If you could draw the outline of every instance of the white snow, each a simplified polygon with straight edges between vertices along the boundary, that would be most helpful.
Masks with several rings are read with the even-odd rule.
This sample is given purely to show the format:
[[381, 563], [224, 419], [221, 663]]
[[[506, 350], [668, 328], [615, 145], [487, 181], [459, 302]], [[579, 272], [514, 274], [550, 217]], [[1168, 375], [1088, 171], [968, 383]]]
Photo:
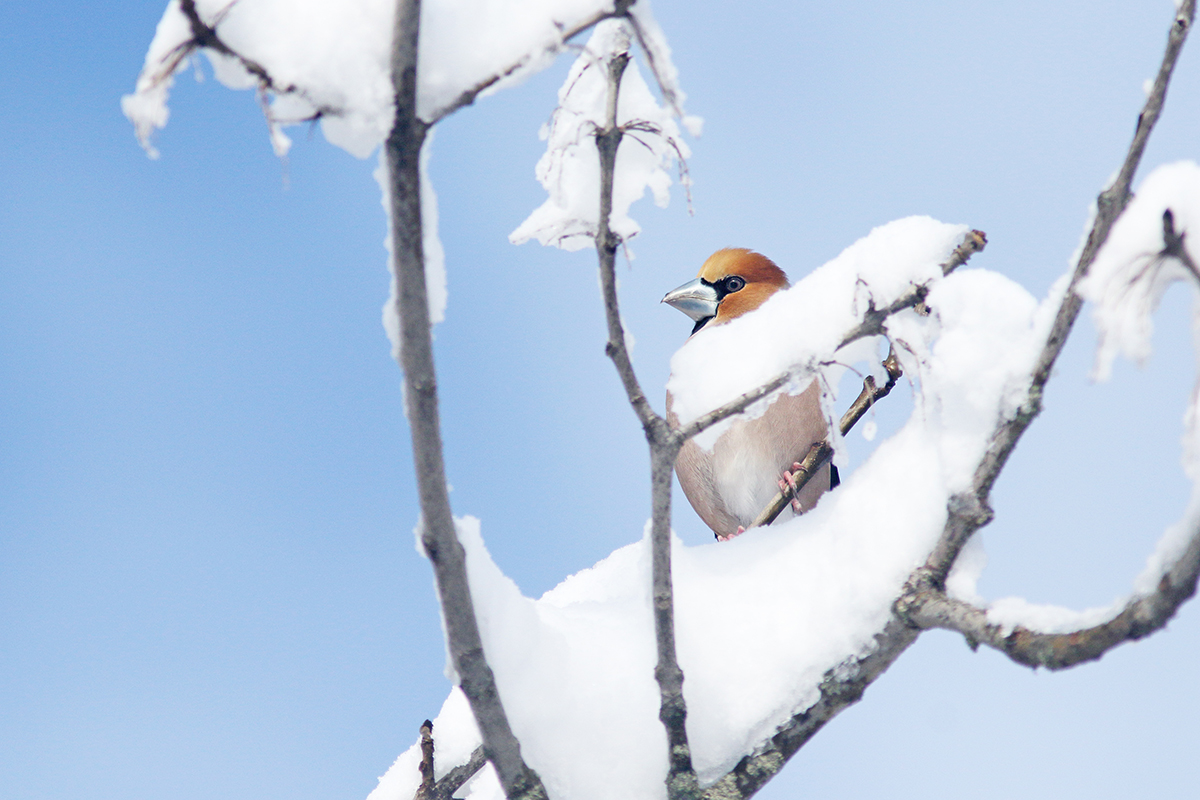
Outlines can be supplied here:
[[1111, 366], [1118, 353], [1139, 363], [1150, 357], [1153, 328], [1152, 315], [1169, 284], [1187, 277], [1187, 271], [1174, 259], [1162, 259], [1157, 255], [1163, 247], [1163, 211], [1170, 208], [1174, 214], [1175, 230], [1189, 232], [1188, 244], [1191, 236], [1200, 235], [1200, 165], [1186, 161], [1158, 167], [1143, 181], [1129, 205], [1113, 227], [1108, 239], [1079, 288], [1081, 297], [1094, 303], [1093, 317], [1101, 334], [1094, 375], [1099, 380], [1106, 380], [1111, 373]]
[[[594, 133], [606, 126], [607, 67], [615, 55], [628, 52], [633, 31], [625, 20], [608, 20], [598, 25], [559, 91], [559, 105], [550, 121], [538, 134], [548, 142], [547, 150], [536, 166], [535, 175], [550, 197], [509, 236], [516, 245], [535, 237], [542, 244], [573, 251], [592, 245], [599, 223], [600, 166]], [[640, 227], [628, 214], [630, 206], [650, 189], [659, 208], [668, 205], [671, 179], [668, 169], [677, 159], [685, 159], [691, 154], [680, 134], [672, 109], [660, 107], [642, 76], [635, 60], [630, 62], [622, 76], [616, 122], [628, 129], [620, 145], [617, 156], [610, 227], [625, 242], [640, 232]], [[658, 59], [669, 65], [669, 51], [659, 52]], [[652, 41], [664, 49], [660, 31]], [[681, 100], [682, 93], [673, 88], [676, 100]]]
[[[967, 230], [920, 217], [883, 226], [754, 314], [714, 330], [709, 357], [732, 353], [749, 363], [713, 393], [686, 372], [691, 362], [676, 359], [677, 385], [696, 414], [784, 369], [820, 371], [840, 337], [864, 312], [868, 296], [882, 304], [917, 281], [934, 281], [928, 317], [903, 313], [888, 329], [901, 345], [906, 372], [919, 383], [911, 419], [809, 514], [725, 543], [690, 548], [674, 542], [677, 642], [689, 711], [688, 726], [694, 761], [702, 780], [713, 780], [818, 696], [822, 676], [869, 649], [890, 615], [891, 604], [911, 570], [922, 562], [942, 531], [949, 497], [965, 485], [997, 418], [1014, 412], [1024, 398], [1021, 389], [1061, 291], [1040, 304], [1013, 282], [986, 270], [964, 269], [944, 279], [939, 266]], [[535, 601], [523, 598], [488, 558], [476, 520], [463, 519], [460, 526], [487, 651], [512, 723], [530, 763], [542, 775], [553, 798], [661, 798], [666, 767], [664, 735], [659, 721], [646, 540], [626, 547]], [[463, 753], [479, 743], [475, 727], [449, 720], [435, 724], [435, 738]], [[970, 559], [953, 582], [971, 593], [982, 562]], [[399, 800], [390, 772], [371, 800]], [[469, 796], [499, 798], [495, 784], [481, 781]], [[415, 756], [408, 754], [392, 770], [410, 770]], [[776, 326], [752, 324], [760, 315]]]
[[1001, 635], [1006, 636], [1019, 626], [1038, 632], [1051, 634], [1072, 632], [1104, 623], [1119, 613], [1126, 603], [1124, 598], [1118, 599], [1108, 606], [1079, 611], [1054, 605], [1034, 604], [1020, 597], [1009, 597], [996, 600], [987, 609], [987, 623], [1000, 625]]
[[[211, 25], [219, 17], [218, 34], [235, 51], [265, 68], [280, 91], [274, 95], [271, 117], [280, 124], [296, 123], [322, 111], [322, 126], [328, 140], [360, 157], [367, 157], [387, 135], [394, 112], [389, 63], [395, 0], [257, 0], [232, 5], [226, 0], [197, 0], [196, 7], [202, 20]], [[422, 3], [419, 56], [418, 113], [424, 120], [436, 119], [462, 92], [502, 77], [492, 91], [546, 66], [563, 45], [561, 33], [613, 8], [609, 0], [442, 0]], [[167, 103], [172, 83], [170, 73], [162, 74], [163, 62], [190, 39], [190, 28], [177, 0], [170, 0], [153, 40], [135, 92], [123, 99], [122, 108], [135, 125], [139, 138], [149, 149], [152, 134], [167, 123]], [[255, 87], [258, 81], [233, 59], [210, 53], [217, 79], [232, 89]]]
[[[785, 372], [793, 393], [817, 378], [829, 412], [837, 372], [876, 346], [868, 341], [841, 353], [835, 347], [872, 306], [883, 307], [918, 283], [930, 286], [928, 317], [906, 310], [888, 321], [886, 331], [915, 390], [912, 417], [811, 513], [727, 543], [689, 548], [674, 542], [677, 638], [694, 760], [703, 781], [715, 779], [794, 714], [812, 706], [824, 674], [869, 651], [904, 580], [924, 559], [943, 528], [948, 498], [966, 487], [997, 421], [1010, 417], [1027, 401], [1027, 378], [1067, 284], [1062, 278], [1041, 302], [1002, 275], [971, 267], [944, 278], [939, 267], [968, 229], [917, 216], [881, 226], [751, 315], [693, 336], [671, 362], [674, 410], [686, 422]], [[535, 600], [526, 598], [489, 558], [476, 519], [458, 520], [487, 657], [524, 754], [555, 798], [662, 798], [666, 739], [659, 721], [647, 541], [644, 537]], [[281, 127], [318, 114], [328, 140], [364, 158], [384, 139], [394, 114], [388, 62], [394, 0], [198, 0], [197, 8], [229, 45], [268, 70], [280, 92], [269, 93], [268, 136], [281, 156], [290, 144]], [[543, 66], [563, 47], [562, 33], [612, 7], [607, 0], [443, 0], [423, 4], [417, 109], [424, 119], [435, 120], [463, 91], [489, 82], [491, 92]], [[1200, 229], [1200, 166], [1183, 162], [1154, 171], [1116, 227], [1080, 292], [1095, 303], [1101, 338], [1096, 374], [1106, 376], [1117, 353], [1141, 360], [1150, 355], [1151, 313], [1169, 282], [1188, 276], [1180, 265], [1155, 258], [1162, 245], [1162, 210], [1171, 207], [1179, 230]], [[598, 170], [593, 132], [604, 122], [604, 62], [628, 46], [632, 31], [624, 21], [599, 24], [561, 91], [537, 175], [551, 196], [512, 236], [573, 249], [588, 245], [598, 225]], [[666, 108], [659, 105], [634, 62], [625, 71], [617, 120], [633, 127], [619, 153], [612, 225], [625, 240], [640, 230], [627, 211], [648, 190], [665, 206], [673, 160], [688, 156], [676, 120], [697, 134], [700, 121], [682, 115], [683, 96], [665, 39], [643, 1], [635, 18]], [[135, 92], [121, 104], [151, 156], [153, 134], [168, 121], [167, 99], [190, 32], [177, 0], [171, 0], [155, 33]], [[1124, 603], [1076, 613], [1008, 597], [990, 605], [990, 621], [1056, 632], [1103, 621]], [[479, 744], [479, 733], [461, 692], [453, 691], [434, 724], [440, 776]], [[428, 141], [420, 159], [431, 318], [444, 317], [446, 284], [433, 189], [427, 177]], [[1200, 490], [1182, 521], [1166, 533], [1134, 589], [1148, 592], [1179, 553], [1200, 518]], [[408, 800], [417, 786], [416, 744], [383, 777], [371, 800]], [[984, 562], [982, 544], [974, 543], [949, 578], [952, 594], [977, 603], [975, 584]], [[1200, 427], [1195, 397], [1186, 417], [1185, 470], [1200, 480]], [[259, 85], [236, 60], [209, 53], [216, 78], [233, 89]], [[495, 775], [487, 769], [462, 791], [472, 798], [500, 798]], [[384, 322], [395, 342], [396, 321], [388, 303]], [[718, 425], [699, 440], [710, 445], [722, 430]], [[376, 174], [389, 207], [383, 165]]]

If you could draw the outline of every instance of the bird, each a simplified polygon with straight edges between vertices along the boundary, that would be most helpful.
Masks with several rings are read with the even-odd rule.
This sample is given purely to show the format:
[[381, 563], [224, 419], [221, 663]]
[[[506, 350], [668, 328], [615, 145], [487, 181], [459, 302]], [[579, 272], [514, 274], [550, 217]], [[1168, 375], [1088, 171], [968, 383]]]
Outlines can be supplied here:
[[[797, 395], [779, 395], [760, 418], [735, 421], [716, 441], [711, 451], [706, 451], [693, 441], [686, 441], [676, 459], [675, 470], [682, 489], [694, 510], [722, 542], [738, 536], [745, 530], [785, 484], [813, 444], [826, 440], [829, 427], [820, 406], [820, 393], [815, 382]], [[696, 278], [667, 293], [661, 301], [679, 310], [695, 321], [691, 336], [704, 329], [724, 324], [756, 309], [777, 292], [790, 287], [786, 274], [768, 257], [746, 248], [719, 249], [705, 261]], [[791, 506], [794, 514], [813, 509], [822, 494], [837, 483], [836, 470], [827, 462], [800, 491]], [[672, 410], [672, 395], [667, 391], [667, 414], [671, 425], [679, 424]]]

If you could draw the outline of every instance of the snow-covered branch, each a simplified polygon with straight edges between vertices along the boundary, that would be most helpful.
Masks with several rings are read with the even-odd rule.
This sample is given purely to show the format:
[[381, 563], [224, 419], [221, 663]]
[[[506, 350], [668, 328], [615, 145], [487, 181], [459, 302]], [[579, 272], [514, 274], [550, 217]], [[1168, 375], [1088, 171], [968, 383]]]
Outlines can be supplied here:
[[600, 10], [570, 26], [558, 25], [561, 32], [559, 40], [546, 46], [541, 53], [529, 53], [465, 89], [444, 106], [439, 107], [427, 116], [427, 122], [433, 124], [466, 106], [473, 104], [479, 96], [505, 79], [516, 74], [540, 57], [547, 55], [556, 55], [565, 43], [575, 36], [592, 28], [604, 20], [627, 16], [629, 8], [636, 0], [615, 0], [611, 10]]
[[1085, 277], [1131, 197], [1130, 186], [1154, 126], [1161, 112], [1172, 73], [1195, 17], [1196, 0], [1185, 0], [1179, 6], [1169, 32], [1167, 45], [1156, 79], [1139, 116], [1135, 133], [1116, 179], [1098, 196], [1096, 215], [1051, 327], [1032, 370], [1025, 400], [994, 430], [986, 452], [975, 469], [970, 489], [953, 498], [943, 535], [921, 571], [915, 577], [920, 588], [942, 589], [947, 575], [970, 536], [994, 517], [988, 502], [991, 489], [1024, 431], [1041, 410], [1042, 392], [1082, 306], [1082, 299], [1076, 290], [1081, 280]]

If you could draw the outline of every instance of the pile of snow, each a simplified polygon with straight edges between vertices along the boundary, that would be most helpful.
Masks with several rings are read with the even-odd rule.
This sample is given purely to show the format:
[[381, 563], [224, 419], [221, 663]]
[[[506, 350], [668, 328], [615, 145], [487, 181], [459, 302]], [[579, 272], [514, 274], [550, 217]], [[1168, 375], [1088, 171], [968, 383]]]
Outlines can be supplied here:
[[[694, 762], [703, 782], [720, 777], [795, 714], [815, 703], [823, 675], [870, 650], [905, 579], [925, 558], [943, 529], [948, 498], [967, 486], [997, 421], [1009, 417], [1026, 401], [1028, 378], [1066, 288], [1066, 275], [1040, 303], [1006, 277], [981, 269], [962, 269], [943, 279], [939, 268], [966, 230], [925, 218], [911, 218], [882, 226], [751, 315], [693, 337], [673, 362], [672, 390], [685, 415], [694, 418], [788, 369], [797, 377], [793, 389], [847, 356], [832, 350], [872, 301], [881, 307], [919, 282], [931, 284], [929, 317], [903, 311], [886, 325], [910, 379], [918, 385], [910, 420], [810, 513], [725, 543], [689, 548], [673, 542], [677, 636]], [[476, 519], [459, 521], [487, 654], [523, 752], [554, 797], [658, 799], [665, 795], [665, 735], [658, 721], [647, 540], [625, 547], [536, 600], [524, 598], [488, 557]], [[1106, 621], [1125, 604], [1078, 612], [1007, 597], [989, 606], [991, 622], [1059, 633]], [[435, 723], [439, 777], [464, 759], [481, 742], [464, 697], [455, 689]], [[1154, 252], [1161, 244], [1161, 206], [1130, 210], [1159, 220], [1153, 237], [1148, 226], [1136, 242], [1114, 231], [1114, 267], [1102, 257], [1095, 274], [1122, 274], [1131, 253]], [[370, 800], [407, 800], [417, 789], [419, 750], [414, 744], [381, 780]], [[1149, 591], [1195, 524], [1196, 502], [1183, 522], [1169, 530], [1135, 589]], [[978, 541], [971, 543], [949, 581], [951, 594], [979, 603], [974, 584], [987, 559]], [[503, 793], [489, 767], [459, 793], [468, 798], [501, 798]], [[1129, 315], [1149, 313], [1145, 303], [1135, 304]]]
[[[396, 0], [257, 0], [232, 4], [225, 0], [195, 0], [200, 18], [211, 26], [219, 19], [218, 34], [230, 48], [267, 69], [276, 87], [296, 89], [273, 98], [272, 116], [280, 125], [309, 118], [322, 110], [322, 127], [329, 141], [363, 158], [387, 137], [394, 111], [389, 62]], [[501, 76], [488, 91], [494, 91], [548, 65], [563, 46], [561, 33], [613, 8], [611, 0], [440, 0], [422, 3], [419, 55], [418, 112], [423, 119], [436, 120], [464, 92]], [[178, 0], [170, 0], [149, 49], [136, 91], [121, 103], [144, 144], [167, 123], [171, 72], [163, 73], [164, 63], [191, 39], [190, 27]], [[219, 81], [234, 89], [257, 86], [257, 79], [231, 58], [206, 51]]]
[[[920, 217], [884, 225], [753, 314], [693, 338], [673, 363], [672, 388], [693, 417], [787, 369], [820, 371], [840, 337], [860, 319], [870, 296], [881, 306], [918, 282], [933, 282], [930, 316], [902, 312], [889, 324], [908, 373], [920, 386], [910, 420], [811, 513], [725, 543], [690, 548], [674, 543], [677, 637], [694, 762], [703, 781], [718, 778], [793, 715], [814, 704], [825, 672], [870, 650], [906, 577], [923, 561], [943, 529], [948, 498], [965, 486], [996, 421], [1025, 400], [1021, 389], [1047, 329], [1059, 296], [1040, 304], [1010, 280], [985, 270], [965, 269], [942, 279], [940, 267], [967, 229]], [[658, 719], [647, 540], [625, 548], [536, 600], [524, 599], [488, 558], [475, 519], [460, 522], [488, 657], [523, 752], [555, 798], [660, 798], [666, 769], [665, 737]], [[468, 754], [480, 738], [456, 691], [435, 723], [442, 772], [456, 764], [448, 753]], [[417, 785], [416, 748], [400, 757], [371, 800], [408, 799]], [[693, 372], [714, 358], [731, 368], [718, 387]], [[467, 791], [470, 798], [500, 797], [494, 778], [481, 776]]]

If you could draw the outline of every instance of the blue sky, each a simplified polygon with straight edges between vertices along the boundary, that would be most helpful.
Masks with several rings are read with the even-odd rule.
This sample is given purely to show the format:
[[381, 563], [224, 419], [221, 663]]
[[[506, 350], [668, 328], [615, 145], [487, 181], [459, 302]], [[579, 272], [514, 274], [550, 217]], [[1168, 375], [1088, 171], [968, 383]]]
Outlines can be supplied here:
[[[181, 75], [157, 161], [146, 160], [117, 104], [132, 87], [163, 3], [99, 4], [7, 1], [0, 6], [0, 612], [0, 776], [11, 798], [363, 798], [448, 691], [429, 568], [411, 545], [416, 509], [399, 382], [379, 320], [387, 285], [374, 159], [360, 162], [300, 129], [286, 166], [274, 158], [254, 96]], [[1170, 2], [831, 4], [654, 3], [705, 134], [694, 142], [695, 217], [677, 194], [669, 209], [633, 207], [644, 229], [620, 278], [641, 380], [655, 396], [691, 323], [657, 302], [720, 246], [749, 246], [768, 254], [797, 278], [882, 222], [917, 212], [987, 230], [991, 244], [973, 263], [1008, 274], [1039, 296], [1065, 268], [1096, 192], [1118, 165], [1165, 38]], [[494, 559], [532, 597], [640, 535], [648, 506], [644, 444], [604, 352], [593, 255], [507, 244], [507, 235], [544, 197], [532, 174], [542, 146], [536, 136], [568, 62], [439, 124], [432, 163], [449, 273], [448, 315], [435, 334], [454, 511], [479, 516]], [[761, 796], [1044, 798], [1176, 794], [1194, 785], [1200, 612], [1188, 605], [1165, 633], [1062, 675], [1033, 674], [947, 634], [929, 634], [850, 711], [833, 722]], [[1155, 358], [1143, 371], [1121, 363], [1111, 384], [1090, 385], [1091, 325], [1082, 320], [1036, 422], [997, 487], [982, 593], [1080, 607], [1106, 604], [1126, 590], [1163, 527], [1181, 514], [1187, 488], [1178, 466], [1181, 410], [1193, 384], [1188, 291], [1177, 286], [1159, 314]], [[1145, 165], [1200, 156], [1200, 66], [1191, 42]], [[688, 543], [706, 543], [706, 531], [681, 502], [675, 524]], [[880, 416], [881, 435], [908, 413], [903, 392]]]

